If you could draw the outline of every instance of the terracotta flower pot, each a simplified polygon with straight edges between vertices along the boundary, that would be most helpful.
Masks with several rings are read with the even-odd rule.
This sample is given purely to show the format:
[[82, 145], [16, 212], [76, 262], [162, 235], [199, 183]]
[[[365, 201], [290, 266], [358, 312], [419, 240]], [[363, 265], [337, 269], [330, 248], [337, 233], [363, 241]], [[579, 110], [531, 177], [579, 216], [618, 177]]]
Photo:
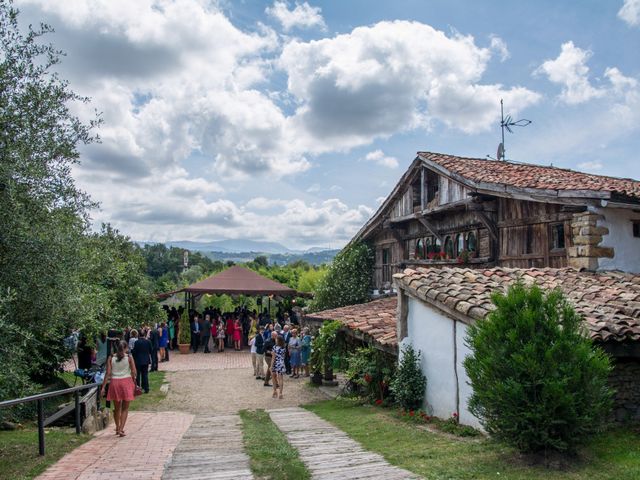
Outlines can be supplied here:
[[179, 352], [182, 354], [189, 354], [190, 352], [190, 344], [178, 344]]

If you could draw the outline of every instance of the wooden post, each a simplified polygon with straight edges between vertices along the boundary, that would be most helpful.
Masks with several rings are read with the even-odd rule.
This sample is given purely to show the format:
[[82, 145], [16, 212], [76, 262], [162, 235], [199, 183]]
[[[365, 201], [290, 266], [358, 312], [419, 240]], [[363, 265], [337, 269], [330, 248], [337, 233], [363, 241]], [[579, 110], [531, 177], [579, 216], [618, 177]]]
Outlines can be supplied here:
[[38, 429], [39, 451], [39, 455], [44, 457], [45, 453], [45, 443], [44, 420], [44, 412], [43, 399], [38, 399], [37, 402], [37, 419]]
[[425, 178], [424, 171], [424, 167], [421, 167], [421, 186], [420, 190], [421, 194], [421, 211], [425, 211], [425, 201], [424, 176]]
[[80, 434], [81, 432], [81, 419], [80, 402], [80, 398], [79, 391], [75, 391], [74, 393], [75, 413], [75, 426], [76, 434]]

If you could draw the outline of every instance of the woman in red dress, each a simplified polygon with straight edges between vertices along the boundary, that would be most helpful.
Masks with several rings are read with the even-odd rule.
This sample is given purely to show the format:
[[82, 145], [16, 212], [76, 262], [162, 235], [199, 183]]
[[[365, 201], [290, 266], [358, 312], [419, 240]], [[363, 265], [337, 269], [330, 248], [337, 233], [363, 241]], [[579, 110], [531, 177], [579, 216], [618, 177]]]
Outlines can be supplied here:
[[242, 326], [240, 320], [236, 319], [234, 323], [234, 329], [233, 334], [234, 346], [237, 351], [241, 350]]
[[226, 325], [227, 346], [230, 348], [233, 344], [234, 340], [233, 336], [234, 334], [234, 321], [230, 314], [227, 314]]

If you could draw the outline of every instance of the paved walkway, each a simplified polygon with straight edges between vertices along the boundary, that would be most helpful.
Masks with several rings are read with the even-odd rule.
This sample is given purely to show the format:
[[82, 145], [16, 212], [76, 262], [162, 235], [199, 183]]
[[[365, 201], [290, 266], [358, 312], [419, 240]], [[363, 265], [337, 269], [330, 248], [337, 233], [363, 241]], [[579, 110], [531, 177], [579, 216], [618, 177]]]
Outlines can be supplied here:
[[328, 397], [318, 389], [309, 387], [307, 378], [285, 378], [283, 400], [271, 398], [272, 388], [265, 388], [262, 381], [255, 379], [251, 366], [251, 356], [248, 350], [237, 352], [231, 350], [223, 353], [181, 355], [172, 351], [171, 361], [159, 364], [171, 386], [166, 398], [149, 408], [154, 411], [132, 412], [127, 423], [127, 436], [123, 438], [114, 435], [112, 426], [96, 434], [94, 438], [65, 456], [38, 478], [45, 480], [104, 480], [116, 478], [142, 480], [248, 479], [252, 477], [248, 459], [242, 444], [241, 420], [237, 413], [243, 409], [279, 409], [293, 407]]
[[[256, 380], [252, 373], [250, 352], [246, 350], [241, 352], [230, 351], [222, 353], [205, 354], [201, 353], [184, 355], [176, 354], [171, 356], [171, 360], [160, 364], [160, 368], [167, 371], [165, 379], [171, 384], [166, 398], [150, 408], [159, 411], [185, 411], [196, 414], [206, 413], [227, 414], [236, 413], [243, 409], [253, 410], [297, 406], [326, 399], [326, 394], [316, 388], [309, 387], [309, 378], [294, 379], [286, 377], [284, 383], [284, 400], [272, 399], [272, 388], [263, 386], [263, 381]], [[222, 364], [231, 365], [223, 369], [217, 368]], [[208, 369], [202, 367], [210, 365]]]
[[249, 458], [244, 451], [242, 437], [242, 421], [238, 415], [198, 415], [182, 438], [162, 476], [162, 480], [189, 480], [194, 479], [205, 480], [214, 479], [218, 480], [227, 479], [248, 480], [253, 478], [249, 463]]
[[115, 478], [137, 480], [160, 479], [166, 462], [168, 461], [181, 438], [192, 422], [193, 415], [179, 412], [163, 413], [131, 412], [126, 427], [127, 436], [122, 438], [115, 435], [112, 426], [99, 432], [89, 441], [66, 455], [37, 478], [41, 480], [111, 480]]
[[235, 351], [232, 349], [225, 349], [225, 351], [220, 353], [213, 351], [212, 353], [204, 354], [201, 348], [198, 353], [181, 354], [176, 350], [170, 352], [170, 362], [159, 362], [159, 370], [169, 372], [178, 372], [196, 370], [200, 371], [205, 370], [219, 370], [243, 368], [248, 369], [252, 368], [251, 358], [249, 350]]
[[351, 439], [343, 432], [313, 413], [300, 408], [269, 410], [270, 417], [278, 427], [286, 436], [290, 444], [298, 450], [301, 459], [311, 473], [313, 479], [322, 480], [355, 479], [383, 479], [387, 480], [420, 478], [411, 472], [392, 466], [380, 455], [366, 451], [359, 443]]

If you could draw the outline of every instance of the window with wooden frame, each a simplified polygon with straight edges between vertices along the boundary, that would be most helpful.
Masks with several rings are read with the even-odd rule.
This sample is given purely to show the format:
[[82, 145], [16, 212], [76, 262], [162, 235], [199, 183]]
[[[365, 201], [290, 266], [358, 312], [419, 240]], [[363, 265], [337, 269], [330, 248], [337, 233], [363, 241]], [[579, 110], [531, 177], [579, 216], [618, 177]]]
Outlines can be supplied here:
[[564, 223], [555, 223], [550, 225], [550, 250], [559, 250], [565, 248], [565, 232]]
[[455, 237], [455, 252], [454, 252], [456, 256], [460, 256], [464, 251], [465, 250], [464, 239], [464, 235], [462, 234], [457, 234]]
[[423, 239], [418, 239], [416, 243], [414, 254], [416, 259], [423, 259], [425, 258], [425, 254], [424, 243]]
[[439, 238], [435, 238], [433, 248], [433, 252], [436, 253], [440, 253], [442, 250], [442, 243], [440, 239]]
[[391, 282], [391, 248], [383, 248], [381, 253], [382, 261], [382, 282]]
[[454, 258], [454, 247], [453, 240], [451, 236], [447, 236], [445, 239], [444, 246], [444, 252], [445, 254], [447, 259], [451, 259]]
[[429, 257], [434, 251], [434, 237], [430, 236], [427, 236], [425, 240], [425, 254], [426, 258], [430, 258]]
[[476, 236], [474, 232], [469, 232], [466, 237], [466, 247], [469, 252], [472, 256], [476, 254], [477, 250], [477, 241]]

